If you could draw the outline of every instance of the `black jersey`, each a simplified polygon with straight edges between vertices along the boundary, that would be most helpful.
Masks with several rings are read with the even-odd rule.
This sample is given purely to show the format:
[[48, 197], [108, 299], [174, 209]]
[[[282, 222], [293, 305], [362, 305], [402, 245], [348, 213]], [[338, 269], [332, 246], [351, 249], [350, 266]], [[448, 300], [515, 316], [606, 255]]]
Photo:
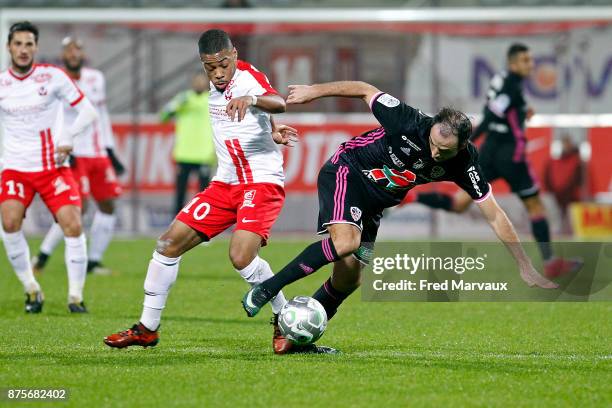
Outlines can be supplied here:
[[429, 145], [429, 136], [434, 119], [411, 107], [388, 94], [380, 93], [371, 100], [371, 110], [382, 127], [369, 131], [342, 144], [331, 158], [332, 163], [343, 161], [368, 179], [374, 194], [385, 196], [385, 202], [399, 203], [410, 189], [418, 185], [439, 181], [453, 181], [476, 200], [484, 198], [489, 192], [490, 188], [483, 175], [478, 163], [478, 153], [474, 146], [470, 143], [453, 158], [442, 162], [433, 161]]
[[483, 121], [473, 135], [477, 137], [484, 132], [488, 135], [480, 151], [489, 153], [502, 152], [512, 157], [513, 161], [522, 161], [525, 157], [526, 138], [525, 133], [525, 124], [528, 106], [524, 97], [522, 85], [523, 78], [516, 74], [504, 71], [497, 74], [491, 79], [489, 89], [487, 93], [487, 101], [483, 111]]

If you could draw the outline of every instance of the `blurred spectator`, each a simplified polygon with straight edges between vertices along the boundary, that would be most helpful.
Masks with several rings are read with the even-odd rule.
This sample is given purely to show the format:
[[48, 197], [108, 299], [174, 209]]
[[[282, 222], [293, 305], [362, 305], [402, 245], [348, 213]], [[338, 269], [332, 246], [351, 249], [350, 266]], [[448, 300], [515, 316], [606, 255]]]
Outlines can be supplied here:
[[205, 74], [197, 73], [192, 80], [192, 89], [181, 92], [174, 97], [163, 109], [160, 113], [161, 122], [166, 122], [173, 118], [176, 120], [176, 137], [173, 152], [173, 157], [177, 165], [175, 205], [175, 215], [181, 210], [185, 203], [185, 196], [190, 174], [195, 171], [198, 175], [200, 190], [204, 190], [209, 183], [216, 163], [216, 157], [211, 125], [209, 118], [208, 104], [209, 92], [209, 82]]
[[222, 8], [251, 8], [252, 6], [248, 0], [225, 0], [221, 5]]
[[563, 232], [570, 232], [567, 217], [567, 210], [570, 203], [580, 201], [581, 197], [580, 192], [584, 174], [578, 147], [574, 143], [569, 135], [564, 135], [561, 141], [562, 148], [559, 157], [550, 159], [546, 166], [544, 177], [544, 187], [553, 194], [560, 208], [562, 217]]

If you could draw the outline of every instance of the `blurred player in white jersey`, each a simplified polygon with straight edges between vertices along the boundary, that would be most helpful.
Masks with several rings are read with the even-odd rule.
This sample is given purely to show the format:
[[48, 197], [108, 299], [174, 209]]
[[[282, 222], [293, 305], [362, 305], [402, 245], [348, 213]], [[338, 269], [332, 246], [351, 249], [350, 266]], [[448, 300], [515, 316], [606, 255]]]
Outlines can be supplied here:
[[[108, 336], [104, 340], [107, 345], [120, 348], [136, 345], [147, 347], [157, 344], [160, 319], [169, 291], [177, 276], [180, 258], [185, 252], [236, 224], [230, 243], [229, 254], [231, 262], [239, 274], [252, 286], [270, 278], [273, 274], [267, 262], [259, 257], [258, 253], [269, 237], [269, 232], [280, 212], [284, 201], [284, 179], [282, 154], [276, 144], [287, 144], [296, 137], [296, 130], [279, 124], [275, 127], [270, 114], [285, 112], [285, 100], [272, 88], [265, 75], [249, 64], [237, 59], [237, 52], [226, 32], [219, 30], [209, 30], [202, 34], [198, 42], [201, 61], [211, 83], [209, 106], [219, 170], [208, 188], [194, 197], [179, 213], [167, 231], [160, 237], [149, 266], [144, 285], [145, 299], [140, 322], [128, 330]], [[273, 346], [275, 352], [281, 353], [289, 346], [278, 330], [277, 322], [278, 314], [285, 301], [281, 291], [272, 301], [274, 333]]]
[[[68, 306], [72, 313], [82, 313], [87, 311], [83, 302], [83, 289], [86, 277], [87, 253], [85, 237], [82, 232], [81, 213], [81, 201], [77, 185], [67, 164], [68, 156], [72, 150], [73, 139], [89, 126], [97, 117], [95, 109], [73, 81], [59, 68], [53, 65], [35, 64], [34, 59], [38, 49], [38, 28], [28, 22], [19, 22], [11, 26], [8, 37], [8, 48], [11, 58], [11, 67], [0, 73], [0, 120], [3, 130], [3, 168], [0, 178], [0, 210], [4, 235], [4, 246], [11, 264], [26, 292], [26, 313], [37, 313], [42, 310], [43, 298], [41, 287], [34, 277], [30, 260], [29, 248], [21, 228], [26, 212], [34, 197], [38, 193], [61, 227], [65, 236], [65, 259], [69, 281]], [[63, 103], [68, 103], [78, 114], [71, 126], [63, 126]]]
[[[97, 204], [97, 210], [94, 216], [90, 233], [87, 272], [106, 275], [111, 272], [101, 265], [101, 259], [112, 238], [116, 221], [115, 210], [115, 200], [122, 193], [116, 176], [125, 169], [113, 153], [114, 143], [110, 119], [106, 105], [105, 78], [101, 71], [83, 66], [85, 59], [82, 42], [74, 37], [66, 37], [62, 42], [62, 58], [65, 70], [95, 107], [99, 118], [74, 140], [72, 173], [79, 186], [83, 207], [83, 213], [86, 212], [89, 196], [92, 195]], [[42, 272], [52, 252], [63, 238], [63, 231], [56, 222], [44, 238], [38, 254], [32, 260], [34, 272]], [[77, 113], [68, 104], [64, 104], [64, 123], [68, 126], [75, 121]]]

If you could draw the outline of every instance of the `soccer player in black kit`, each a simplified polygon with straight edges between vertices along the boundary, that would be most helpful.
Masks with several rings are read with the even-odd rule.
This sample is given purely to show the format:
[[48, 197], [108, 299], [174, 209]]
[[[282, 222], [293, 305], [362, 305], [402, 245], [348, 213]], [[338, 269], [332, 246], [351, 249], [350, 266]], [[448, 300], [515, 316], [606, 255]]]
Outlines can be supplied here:
[[[313, 243], [273, 277], [252, 288], [244, 297], [242, 302], [247, 315], [252, 317], [285, 286], [312, 273], [327, 264], [334, 263], [332, 276], [312, 295], [325, 307], [328, 318], [333, 317], [341, 303], [359, 287], [361, 270], [371, 257], [383, 209], [398, 205], [410, 189], [416, 185], [439, 181], [453, 181], [469, 194], [477, 203], [486, 219], [517, 261], [522, 279], [530, 286], [553, 288], [558, 286], [543, 277], [537, 272], [520, 244], [518, 236], [503, 210], [498, 206], [478, 164], [478, 153], [469, 140], [472, 128], [467, 115], [450, 108], [443, 108], [433, 118], [364, 82], [345, 81], [305, 86], [291, 86], [287, 104], [306, 103], [322, 97], [336, 96], [360, 98], [368, 104], [381, 126], [343, 143], [322, 168], [318, 177], [319, 210], [318, 231], [322, 233], [328, 232], [331, 237]], [[310, 345], [309, 352], [329, 352], [329, 349]]]
[[[565, 259], [554, 256], [550, 244], [550, 234], [544, 206], [539, 194], [539, 187], [532, 174], [526, 155], [525, 121], [533, 115], [533, 110], [529, 108], [523, 94], [522, 83], [533, 71], [533, 62], [528, 47], [522, 44], [514, 44], [509, 47], [507, 54], [507, 71], [503, 71], [492, 78], [487, 95], [487, 102], [484, 109], [482, 122], [472, 134], [472, 142], [486, 132], [487, 136], [480, 150], [480, 163], [486, 180], [490, 182], [502, 178], [508, 183], [512, 190], [522, 201], [530, 217], [533, 236], [538, 243], [544, 264], [544, 275], [550, 279], [579, 270], [583, 261], [576, 259]], [[440, 193], [419, 193], [416, 201], [433, 208], [460, 213], [468, 209], [472, 201], [469, 195], [461, 191], [454, 196]]]

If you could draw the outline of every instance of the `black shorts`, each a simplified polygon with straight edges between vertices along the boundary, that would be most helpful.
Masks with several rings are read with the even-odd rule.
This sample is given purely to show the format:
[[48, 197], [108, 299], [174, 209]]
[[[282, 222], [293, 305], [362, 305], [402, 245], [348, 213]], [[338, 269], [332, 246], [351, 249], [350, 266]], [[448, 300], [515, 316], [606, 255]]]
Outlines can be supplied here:
[[368, 264], [372, 255], [384, 208], [379, 201], [373, 198], [366, 180], [358, 172], [342, 162], [334, 164], [328, 160], [320, 170], [317, 183], [319, 203], [319, 213], [317, 229], [319, 234], [327, 233], [327, 225], [343, 223], [354, 225], [361, 230], [361, 244], [357, 252], [353, 254], [361, 263]]
[[513, 193], [517, 194], [522, 199], [534, 196], [539, 193], [539, 187], [529, 165], [525, 160], [514, 161], [514, 150], [512, 146], [505, 146], [489, 146], [480, 150], [479, 159], [481, 168], [488, 182], [492, 182], [499, 178], [504, 179], [509, 185]]

